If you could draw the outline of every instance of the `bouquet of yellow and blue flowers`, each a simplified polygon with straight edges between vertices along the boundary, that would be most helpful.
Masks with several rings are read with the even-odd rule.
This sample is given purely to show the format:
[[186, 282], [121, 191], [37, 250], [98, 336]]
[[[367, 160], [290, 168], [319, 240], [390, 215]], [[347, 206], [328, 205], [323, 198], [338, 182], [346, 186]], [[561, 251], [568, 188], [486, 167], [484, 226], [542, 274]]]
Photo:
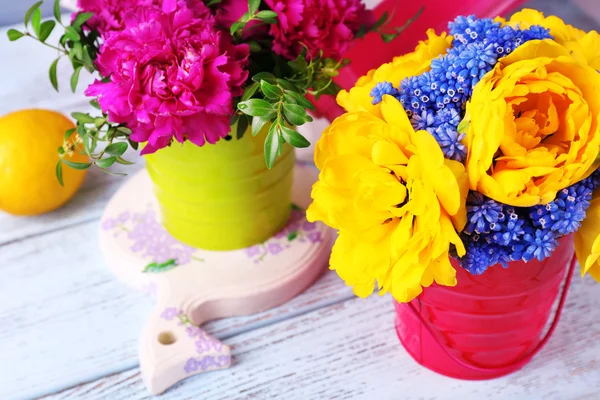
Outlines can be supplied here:
[[338, 95], [338, 102], [347, 111], [326, 130], [317, 145], [315, 163], [322, 172], [312, 191], [313, 202], [308, 211], [310, 221], [321, 220], [340, 232], [329, 263], [360, 297], [371, 294], [376, 283], [382, 293], [389, 292], [400, 302], [409, 302], [433, 283], [454, 287], [457, 281], [451, 258], [471, 274], [482, 274], [491, 266], [517, 261], [544, 260], [558, 247], [558, 239], [574, 233], [575, 247], [583, 271], [600, 281], [600, 173], [598, 169], [600, 141], [600, 35], [594, 31], [587, 33], [534, 10], [522, 10], [508, 20], [459, 17], [449, 25], [449, 33], [427, 32], [428, 39], [420, 43], [413, 53], [401, 56], [360, 78], [355, 87]]

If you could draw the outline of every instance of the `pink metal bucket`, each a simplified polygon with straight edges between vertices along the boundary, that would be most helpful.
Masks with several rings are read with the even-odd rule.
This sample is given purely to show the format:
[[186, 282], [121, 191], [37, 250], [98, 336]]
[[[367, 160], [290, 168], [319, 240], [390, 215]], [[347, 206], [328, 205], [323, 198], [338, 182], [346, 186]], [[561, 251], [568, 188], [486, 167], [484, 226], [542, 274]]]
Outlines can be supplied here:
[[[572, 235], [559, 240], [560, 245], [550, 257], [541, 262], [534, 260], [528, 263], [512, 262], [506, 269], [499, 265], [491, 267], [482, 275], [472, 275], [452, 261], [457, 271], [458, 286], [453, 287], [433, 286], [426, 289], [418, 298], [407, 304], [395, 303], [397, 334], [404, 347], [418, 363], [436, 372], [451, 377], [470, 380], [490, 379], [516, 371], [526, 364], [544, 345], [552, 333], [560, 315], [575, 264]], [[545, 335], [542, 335], [566, 273], [567, 279], [560, 298], [558, 309]]]

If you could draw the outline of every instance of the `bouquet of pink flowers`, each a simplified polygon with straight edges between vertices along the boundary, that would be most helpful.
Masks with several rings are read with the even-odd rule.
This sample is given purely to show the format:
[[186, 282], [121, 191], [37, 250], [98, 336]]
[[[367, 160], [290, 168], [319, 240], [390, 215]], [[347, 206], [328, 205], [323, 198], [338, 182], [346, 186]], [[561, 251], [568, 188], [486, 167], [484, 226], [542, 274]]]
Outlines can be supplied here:
[[[60, 148], [59, 154], [80, 150], [90, 157], [90, 163], [76, 163], [61, 159], [56, 169], [60, 180], [62, 163], [81, 170], [95, 165], [105, 170], [115, 163], [128, 163], [122, 157], [129, 145], [136, 149], [143, 142], [142, 154], [152, 153], [176, 141], [182, 143], [187, 140], [199, 146], [242, 135], [248, 130], [255, 135], [264, 128], [269, 127], [265, 143], [266, 166], [272, 167], [285, 142], [296, 147], [308, 147], [309, 141], [292, 128], [312, 120], [306, 111], [314, 107], [305, 96], [335, 95], [340, 89], [332, 80], [347, 62], [341, 57], [353, 39], [374, 31], [379, 32], [385, 42], [394, 39], [402, 29], [382, 33], [387, 15], [376, 21], [372, 12], [359, 0], [184, 0], [79, 0], [80, 12], [74, 15], [70, 25], [63, 25], [57, 0], [55, 3], [55, 20], [41, 21], [40, 0], [25, 15], [26, 31], [9, 30], [9, 40], [31, 37], [57, 50], [60, 54], [50, 67], [50, 81], [58, 90], [57, 63], [67, 57], [74, 69], [70, 84], [74, 92], [82, 69], [98, 74], [98, 79], [84, 92], [103, 113], [99, 116], [75, 112], [80, 148]], [[56, 45], [47, 44], [47, 39], [58, 24], [66, 29]], [[99, 141], [107, 144], [101, 151], [96, 151]]]

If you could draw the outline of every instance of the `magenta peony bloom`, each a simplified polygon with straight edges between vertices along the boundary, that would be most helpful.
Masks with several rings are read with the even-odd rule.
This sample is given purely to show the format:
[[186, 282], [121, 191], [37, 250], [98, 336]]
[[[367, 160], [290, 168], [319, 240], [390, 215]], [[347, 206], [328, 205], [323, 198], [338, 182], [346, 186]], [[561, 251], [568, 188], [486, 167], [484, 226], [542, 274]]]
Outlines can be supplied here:
[[103, 37], [112, 31], [118, 31], [124, 29], [124, 23], [123, 19], [126, 13], [141, 7], [159, 7], [162, 2], [161, 0], [78, 0], [78, 8], [83, 12], [91, 12], [95, 15], [86, 23], [90, 28], [97, 31]]
[[303, 43], [308, 49], [309, 55], [315, 55], [322, 49], [325, 57], [340, 59], [362, 24], [368, 28], [374, 24], [375, 20], [373, 13], [365, 8], [361, 0], [265, 0], [271, 9], [278, 13], [279, 23], [270, 27], [270, 33], [274, 39], [273, 48], [274, 52], [289, 59], [294, 59], [301, 53]]
[[[142, 8], [173, 9], [176, 5], [176, 1], [172, 0], [78, 0], [78, 8], [83, 12], [91, 12], [95, 14], [87, 23], [90, 28], [97, 31], [104, 38], [113, 31], [121, 31], [125, 26], [125, 18], [127, 13], [134, 12]], [[187, 0], [186, 3], [195, 13], [196, 17], [200, 18], [210, 13], [208, 9], [204, 4], [202, 0]]]
[[141, 154], [148, 154], [166, 146], [174, 139], [181, 142], [187, 139], [199, 146], [215, 142], [228, 135], [230, 117], [233, 113], [233, 98], [242, 94], [242, 87], [248, 76], [247, 67], [249, 54], [249, 45], [233, 45], [229, 36], [215, 29], [215, 20], [208, 12], [201, 18], [196, 17], [200, 11], [198, 4], [193, 11], [187, 7], [185, 1], [163, 0], [163, 11], [155, 8], [141, 8], [124, 16], [124, 30], [110, 34], [102, 45], [96, 64], [101, 75], [110, 78], [109, 82], [97, 81], [87, 89], [86, 96], [99, 96], [99, 103], [112, 122], [125, 123], [132, 130], [131, 139], [137, 142], [148, 142]]

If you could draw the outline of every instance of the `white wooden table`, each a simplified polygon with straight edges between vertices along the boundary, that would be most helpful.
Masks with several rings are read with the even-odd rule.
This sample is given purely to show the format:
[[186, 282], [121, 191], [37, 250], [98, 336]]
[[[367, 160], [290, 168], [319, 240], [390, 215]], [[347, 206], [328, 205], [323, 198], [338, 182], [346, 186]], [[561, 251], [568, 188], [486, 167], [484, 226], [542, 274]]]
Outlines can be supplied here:
[[[394, 334], [392, 298], [374, 296], [366, 300], [356, 299], [333, 272], [328, 272], [309, 290], [284, 306], [255, 316], [215, 321], [205, 327], [233, 347], [233, 368], [194, 377], [176, 386], [164, 395], [165, 399], [373, 399], [557, 399], [600, 399], [600, 286], [588, 278], [575, 278], [561, 323], [547, 347], [523, 370], [504, 378], [486, 382], [464, 382], [439, 376], [417, 365], [402, 348]], [[151, 299], [124, 286], [104, 267], [96, 239], [99, 218], [107, 201], [123, 180], [93, 170], [76, 198], [61, 210], [37, 218], [15, 218], [0, 213], [0, 399], [32, 398], [65, 399], [141, 399], [149, 397], [140, 380], [137, 362], [137, 339], [152, 306]], [[4, 28], [0, 30], [0, 114], [27, 107], [44, 107], [68, 113], [87, 109], [86, 98], [64, 92], [56, 95], [48, 83], [46, 69], [54, 53], [30, 41], [8, 44]], [[539, 0], [533, 6], [555, 12], [586, 29], [594, 28], [594, 22], [571, 5], [558, 0]], [[60, 68], [61, 82], [66, 86], [66, 64]], [[143, 161], [139, 160], [130, 172], [143, 168]]]

